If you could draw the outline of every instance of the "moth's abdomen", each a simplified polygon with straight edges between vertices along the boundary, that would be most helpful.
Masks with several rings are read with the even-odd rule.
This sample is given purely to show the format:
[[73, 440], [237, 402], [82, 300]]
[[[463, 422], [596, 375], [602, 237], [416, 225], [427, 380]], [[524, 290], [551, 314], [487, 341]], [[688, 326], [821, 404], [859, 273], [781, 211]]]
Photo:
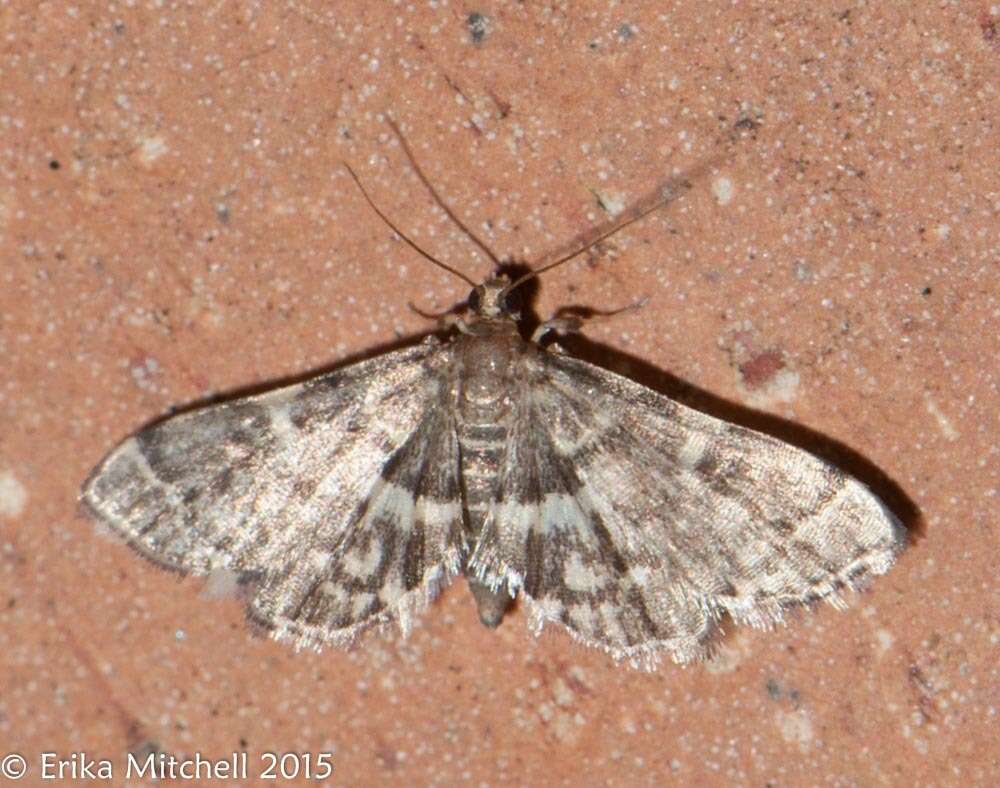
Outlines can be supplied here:
[[[508, 426], [505, 421], [486, 418], [476, 422], [459, 421], [457, 430], [460, 456], [460, 473], [465, 525], [467, 529], [470, 554], [476, 550], [490, 512], [497, 497], [500, 468], [505, 461], [508, 442]], [[512, 600], [507, 591], [469, 574], [470, 589], [475, 599], [481, 620], [487, 627], [496, 627], [501, 621]]]
[[507, 439], [507, 426], [503, 423], [491, 422], [470, 424], [459, 422], [458, 427], [463, 503], [468, 519], [467, 527], [474, 538], [479, 536], [485, 517], [496, 496], [498, 473], [503, 460]]

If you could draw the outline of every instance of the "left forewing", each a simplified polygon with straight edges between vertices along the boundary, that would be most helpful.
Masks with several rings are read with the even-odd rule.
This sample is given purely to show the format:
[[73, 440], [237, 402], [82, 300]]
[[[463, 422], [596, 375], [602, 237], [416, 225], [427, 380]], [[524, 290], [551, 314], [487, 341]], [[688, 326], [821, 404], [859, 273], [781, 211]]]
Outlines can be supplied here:
[[441, 347], [425, 344], [387, 354], [294, 386], [185, 413], [150, 426], [123, 442], [99, 465], [85, 485], [82, 498], [91, 511], [145, 556], [165, 567], [202, 574], [218, 570], [229, 570], [249, 585], [251, 614], [277, 634], [308, 645], [347, 641], [367, 625], [404, 617], [458, 570], [462, 545], [460, 508], [456, 505], [458, 464], [453, 425], [438, 398], [445, 383]]

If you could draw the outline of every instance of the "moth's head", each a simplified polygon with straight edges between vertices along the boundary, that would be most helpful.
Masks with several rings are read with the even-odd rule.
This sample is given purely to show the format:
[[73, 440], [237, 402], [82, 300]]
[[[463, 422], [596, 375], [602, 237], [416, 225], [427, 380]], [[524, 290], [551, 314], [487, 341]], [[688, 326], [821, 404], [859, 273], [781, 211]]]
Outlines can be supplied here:
[[511, 282], [508, 276], [501, 274], [487, 280], [473, 289], [468, 299], [468, 307], [478, 316], [484, 318], [494, 318], [508, 317], [516, 319], [520, 316], [517, 301], [510, 286]]

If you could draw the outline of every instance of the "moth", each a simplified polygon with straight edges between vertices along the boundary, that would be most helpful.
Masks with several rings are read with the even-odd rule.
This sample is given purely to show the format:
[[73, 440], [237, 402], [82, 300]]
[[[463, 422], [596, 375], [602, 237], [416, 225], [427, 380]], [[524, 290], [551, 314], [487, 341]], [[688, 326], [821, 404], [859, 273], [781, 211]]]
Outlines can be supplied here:
[[156, 564], [187, 573], [233, 572], [245, 590], [249, 618], [300, 647], [345, 646], [368, 628], [396, 621], [406, 634], [416, 613], [458, 574], [466, 575], [483, 624], [497, 627], [516, 596], [521, 598], [533, 632], [558, 621], [578, 640], [638, 665], [652, 665], [662, 652], [682, 663], [707, 656], [723, 615], [761, 628], [780, 622], [787, 608], [816, 600], [839, 603], [841, 593], [887, 571], [906, 542], [901, 523], [866, 486], [816, 457], [773, 437], [714, 418], [543, 342], [545, 333], [567, 326], [546, 323], [528, 340], [519, 333], [518, 289], [541, 268], [515, 280], [496, 274], [472, 289], [466, 310], [444, 339], [435, 337], [287, 387], [169, 417], [128, 437], [100, 463], [83, 486], [82, 501], [96, 517]]

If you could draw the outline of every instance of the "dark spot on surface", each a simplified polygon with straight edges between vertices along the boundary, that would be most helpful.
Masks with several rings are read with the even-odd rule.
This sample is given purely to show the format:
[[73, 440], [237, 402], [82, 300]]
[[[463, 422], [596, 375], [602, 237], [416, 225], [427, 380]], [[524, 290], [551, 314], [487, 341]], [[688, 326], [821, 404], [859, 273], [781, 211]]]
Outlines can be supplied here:
[[925, 296], [926, 297], [931, 295], [932, 293], [932, 288], [929, 286], [925, 286], [921, 291], [921, 295]]
[[[512, 103], [495, 95], [492, 91], [488, 91], [491, 98], [497, 107], [498, 113], [501, 120], [507, 117], [510, 113], [512, 109]], [[491, 223], [487, 223], [490, 225], [490, 229], [492, 229]]]
[[760, 127], [760, 122], [748, 116], [742, 116], [733, 124], [733, 130], [737, 132], [744, 132], [754, 135]]
[[[163, 752], [160, 745], [157, 741], [150, 739], [144, 739], [138, 741], [130, 747], [129, 754], [135, 762], [141, 764], [147, 760], [150, 756], [155, 756]], [[130, 740], [133, 736], [137, 737], [141, 734], [139, 730], [133, 730], [130, 725], [129, 736]]]
[[759, 389], [772, 380], [778, 372], [786, 366], [781, 352], [776, 350], [768, 350], [758, 354], [739, 366], [739, 371], [745, 385], [751, 390]]
[[620, 40], [624, 42], [633, 38], [636, 34], [637, 30], [632, 24], [626, 22], [618, 26], [617, 33]]
[[384, 744], [380, 744], [375, 751], [375, 756], [381, 767], [386, 770], [391, 771], [395, 771], [399, 766], [399, 760], [395, 751], [389, 746]]
[[773, 700], [787, 699], [795, 709], [800, 707], [801, 693], [793, 687], [786, 687], [776, 680], [772, 678], [767, 681], [766, 686], [766, 690], [769, 696]]
[[54, 160], [50, 160], [48, 165], [51, 170], [55, 171], [60, 169], [61, 165], [58, 160], [52, 159]]
[[980, 16], [979, 24], [983, 40], [992, 44], [995, 50], [1000, 48], [1000, 30], [998, 30], [998, 20], [985, 13]]
[[490, 25], [489, 18], [478, 12], [472, 12], [467, 17], [466, 24], [472, 43], [478, 45], [485, 39], [489, 32]]

